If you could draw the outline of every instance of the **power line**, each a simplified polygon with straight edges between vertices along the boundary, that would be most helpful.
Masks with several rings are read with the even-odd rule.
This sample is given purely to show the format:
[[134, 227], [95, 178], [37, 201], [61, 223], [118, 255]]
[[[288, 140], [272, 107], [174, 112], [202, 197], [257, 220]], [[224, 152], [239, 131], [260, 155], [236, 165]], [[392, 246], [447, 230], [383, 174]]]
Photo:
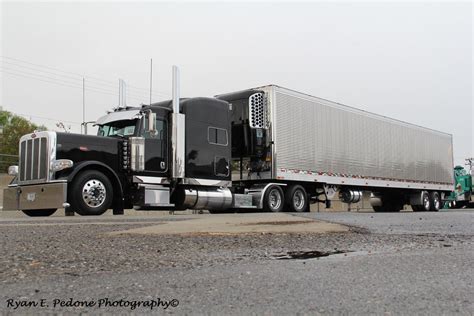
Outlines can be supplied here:
[[[68, 82], [60, 81], [60, 79], [53, 78], [46, 76], [17, 71], [18, 73], [13, 72], [0, 69], [0, 72], [15, 76], [23, 77], [40, 81], [54, 84], [71, 88], [82, 89], [82, 85], [76, 85], [72, 82]], [[112, 92], [112, 91], [94, 87], [90, 88], [89, 87], [85, 89], [88, 91], [105, 94], [113, 96], [117, 96], [119, 94]], [[141, 98], [135, 95], [128, 98], [142, 102], [147, 98], [145, 97]], [[36, 78], [40, 76], [42, 78]]]
[[75, 76], [61, 75], [51, 71], [41, 70], [36, 69], [36, 68], [18, 64], [6, 61], [2, 61], [3, 64], [11, 65], [11, 66], [24, 68], [29, 69], [35, 71], [39, 71], [45, 73], [51, 74], [57, 76], [65, 77], [66, 78], [70, 78], [74, 80], [78, 80], [80, 79], [78, 75], [77, 77]]
[[[110, 85], [116, 88], [116, 84], [109, 80], [107, 80], [93, 76], [90, 76], [69, 71], [60, 70], [60, 69], [47, 66], [33, 63], [15, 58], [0, 55], [1, 58], [26, 64], [55, 71], [56, 72], [60, 72], [62, 73], [74, 75], [80, 77], [79, 79], [84, 77], [89, 80], [94, 80], [102, 82], [104, 82], [104, 84]], [[145, 91], [147, 93], [149, 90], [145, 88], [141, 88], [133, 86], [131, 86], [127, 84], [127, 86], [131, 87], [132, 89]], [[171, 95], [164, 93], [157, 92], [153, 94], [169, 97]], [[5, 63], [7, 63], [15, 65], [14, 63], [10, 62], [2, 61]], [[15, 64], [17, 65], [15, 66], [21, 67], [25, 67], [27, 66]], [[43, 71], [45, 70], [41, 70], [39, 71]]]
[[81, 124], [80, 122], [61, 120], [63, 119], [57, 119], [49, 117], [38, 116], [36, 115], [24, 114], [20, 113], [12, 112], [14, 115], [21, 116], [28, 118], [33, 118], [46, 120], [50, 121], [61, 122], [72, 124], [76, 124], [80, 125]]
[[[51, 80], [59, 81], [60, 83], [64, 83], [72, 85], [78, 85], [82, 83], [82, 79], [77, 78], [77, 79], [70, 77], [64, 77], [67, 78], [71, 78], [73, 81], [48, 76], [41, 74], [34, 73], [22, 71], [22, 70], [7, 68], [3, 66], [0, 66], [0, 71], [4, 70], [3, 72], [11, 74], [15, 74], [19, 73], [24, 76], [28, 75], [29, 76], [35, 76], [40, 77]], [[132, 97], [130, 98], [137, 100], [142, 101], [146, 98], [145, 93], [132, 92], [128, 94]], [[94, 89], [104, 91], [116, 95], [116, 92], [106, 88], [88, 84]], [[53, 76], [57, 76], [57, 74], [51, 73]], [[37, 78], [32, 78], [35, 79]]]
[[[71, 76], [60, 74], [50, 71], [43, 70], [39, 70], [35, 68], [17, 64], [6, 61], [1, 62], [9, 67], [18, 67], [30, 70], [41, 74], [33, 74], [31, 75], [45, 76], [42, 74], [49, 74], [58, 77], [66, 78], [70, 79], [74, 81], [74, 83], [81, 81], [86, 77], [80, 77]], [[102, 85], [98, 88], [105, 89], [116, 88], [116, 86], [111, 83], [104, 83], [96, 82], [95, 85]], [[149, 91], [143, 91], [137, 92], [138, 91], [133, 91], [128, 94], [142, 97], [146, 93]], [[3, 66], [1, 66], [5, 69], [12, 71], [18, 71], [16, 72], [27, 73], [22, 70], [12, 68], [6, 68]], [[141, 89], [139, 88], [133, 88], [136, 89]], [[89, 80], [91, 79], [87, 78], [89, 82]]]

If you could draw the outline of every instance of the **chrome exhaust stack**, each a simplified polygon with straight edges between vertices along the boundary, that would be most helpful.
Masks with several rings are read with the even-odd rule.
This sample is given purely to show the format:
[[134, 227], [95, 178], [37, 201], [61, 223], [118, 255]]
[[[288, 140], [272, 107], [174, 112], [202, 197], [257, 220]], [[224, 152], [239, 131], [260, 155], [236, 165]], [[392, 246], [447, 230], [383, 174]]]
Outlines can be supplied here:
[[179, 70], [177, 66], [173, 66], [172, 104], [173, 111], [171, 117], [171, 148], [172, 152], [171, 171], [171, 178], [176, 179], [185, 178], [185, 115], [180, 113], [179, 98]]

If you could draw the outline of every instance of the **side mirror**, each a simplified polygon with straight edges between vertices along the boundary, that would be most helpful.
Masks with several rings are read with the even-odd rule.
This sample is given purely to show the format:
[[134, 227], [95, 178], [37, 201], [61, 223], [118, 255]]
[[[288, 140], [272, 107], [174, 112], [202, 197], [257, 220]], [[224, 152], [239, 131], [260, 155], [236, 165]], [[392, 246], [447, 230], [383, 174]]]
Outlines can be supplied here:
[[150, 112], [148, 114], [147, 120], [148, 118], [148, 131], [151, 135], [155, 135], [157, 131], [156, 130], [156, 113]]

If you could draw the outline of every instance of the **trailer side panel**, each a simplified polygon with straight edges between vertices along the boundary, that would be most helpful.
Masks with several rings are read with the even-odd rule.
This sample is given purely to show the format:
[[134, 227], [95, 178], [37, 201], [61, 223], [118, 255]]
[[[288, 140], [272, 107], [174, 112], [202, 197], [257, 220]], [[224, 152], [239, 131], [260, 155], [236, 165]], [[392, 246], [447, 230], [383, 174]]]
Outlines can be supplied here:
[[271, 117], [273, 122], [272, 133], [274, 144], [274, 171], [277, 178], [316, 181], [359, 185], [388, 186], [412, 188], [451, 189], [453, 182], [452, 168], [453, 164], [452, 141], [451, 135], [363, 111], [326, 100], [314, 97], [276, 86], [272, 86], [268, 91], [270, 98]]

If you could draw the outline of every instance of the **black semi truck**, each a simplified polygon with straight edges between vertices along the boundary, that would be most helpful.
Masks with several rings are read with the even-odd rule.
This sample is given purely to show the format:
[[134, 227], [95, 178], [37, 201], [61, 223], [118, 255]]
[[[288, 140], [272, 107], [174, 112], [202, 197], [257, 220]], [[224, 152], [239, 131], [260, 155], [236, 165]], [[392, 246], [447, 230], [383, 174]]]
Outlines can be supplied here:
[[307, 212], [311, 201], [329, 204], [334, 198], [350, 204], [358, 202], [364, 191], [371, 193], [370, 202], [375, 211], [400, 211], [407, 203], [416, 211], [438, 211], [453, 187], [452, 135], [447, 134], [370, 113], [273, 85], [205, 98], [179, 99], [178, 70], [173, 68], [173, 99], [148, 105], [118, 108], [97, 120], [98, 135], [94, 136], [46, 131], [23, 135], [19, 145], [19, 165], [9, 167], [9, 173], [16, 176], [4, 193], [4, 210], [20, 210], [30, 216], [47, 216], [64, 207], [69, 214], [75, 212], [81, 215], [99, 215], [111, 208], [114, 214], [123, 214], [124, 209], [161, 210], [205, 209], [214, 212], [248, 209], [278, 212], [282, 211]]

